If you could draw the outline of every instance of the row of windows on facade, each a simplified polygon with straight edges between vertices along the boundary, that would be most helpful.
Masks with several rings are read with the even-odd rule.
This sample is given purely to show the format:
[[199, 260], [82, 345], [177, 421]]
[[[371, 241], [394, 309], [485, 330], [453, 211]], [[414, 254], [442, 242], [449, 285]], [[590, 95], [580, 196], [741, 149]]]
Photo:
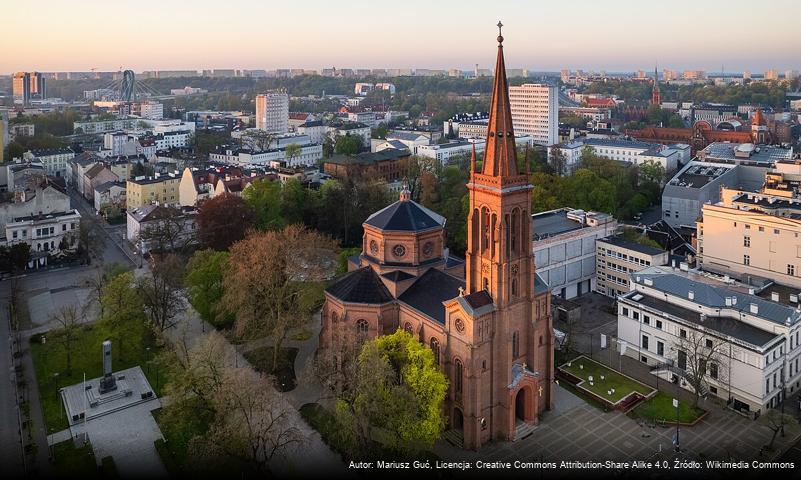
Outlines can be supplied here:
[[[773, 349], [773, 351], [765, 356], [765, 366], [769, 365], [778, 358], [784, 355], [783, 345], [779, 345], [778, 348]], [[630, 312], [628, 308], [622, 307], [622, 313], [623, 315], [638, 321], [640, 320], [640, 313], [633, 310]], [[790, 335], [790, 351], [794, 348], [793, 343], [798, 347], [801, 331], [796, 331], [794, 335]], [[710, 349], [714, 349], [714, 343], [712, 339], [707, 338], [704, 342], [704, 346]], [[654, 327], [660, 330], [664, 330], [662, 320], [656, 318]], [[651, 318], [647, 315], [642, 315], [642, 323], [651, 326]], [[679, 337], [683, 339], [687, 339], [687, 330], [680, 328], [679, 331]]]
[[[773, 234], [778, 235], [780, 235], [781, 231], [781, 229], [775, 228], [773, 230]], [[758, 231], [761, 232], [765, 232], [765, 227], [763, 226], [758, 226]], [[744, 224], [744, 229], [749, 230], [751, 230], [751, 225], [749, 224]], [[798, 232], [793, 232], [795, 237], [798, 238], [799, 234]], [[735, 220], [735, 222], [733, 222], [733, 226], [737, 228], [738, 224]], [[749, 242], [750, 241], [750, 237], [746, 236], [743, 238], [749, 238]]]
[[[50, 227], [38, 228], [36, 230], [36, 236], [35, 238], [42, 237], [46, 235], [55, 235], [55, 227], [51, 226]], [[15, 230], [12, 234], [12, 239], [18, 239], [19, 230]], [[21, 230], [22, 234], [22, 238], [27, 238], [27, 229]], [[75, 223], [73, 222], [69, 224], [70, 230], [75, 230]], [[67, 231], [67, 223], [62, 224], [62, 231]]]
[[[786, 267], [786, 274], [790, 276], [795, 276], [795, 265], [791, 264], [787, 264]], [[744, 255], [743, 256], [743, 265], [748, 266], [750, 266], [751, 257], [747, 254], [746, 254]]]
[[645, 260], [634, 256], [619, 252], [608, 249], [601, 249], [601, 253], [611, 257], [618, 258], [632, 263], [636, 263], [645, 266], [650, 266], [651, 264], [650, 260]]

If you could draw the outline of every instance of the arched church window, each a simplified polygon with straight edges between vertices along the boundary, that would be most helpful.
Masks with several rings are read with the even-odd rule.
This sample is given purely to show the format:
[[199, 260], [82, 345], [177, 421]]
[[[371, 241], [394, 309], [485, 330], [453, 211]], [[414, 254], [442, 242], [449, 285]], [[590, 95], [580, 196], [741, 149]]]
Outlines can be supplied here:
[[369, 329], [369, 323], [364, 319], [359, 319], [356, 323], [357, 334], [362, 338], [366, 337], [368, 333]]
[[440, 346], [438, 341], [436, 338], [432, 338], [430, 342], [430, 347], [433, 353], [436, 364], [439, 365], [440, 361], [439, 359], [440, 357]]
[[519, 335], [517, 331], [516, 330], [513, 334], [512, 339], [512, 351], [513, 359], [515, 359], [520, 356], [519, 355]]
[[519, 209], [513, 209], [511, 217], [511, 231], [510, 235], [511, 239], [511, 251], [516, 254], [518, 250], [519, 220]]
[[455, 391], [457, 394], [461, 394], [463, 390], [463, 368], [462, 363], [458, 358], [454, 364], [454, 379]]
[[482, 243], [481, 248], [482, 248], [482, 252], [487, 250], [489, 246], [490, 240], [490, 226], [489, 211], [487, 208], [483, 208], [481, 218], [482, 239]]
[[513, 296], [518, 296], [518, 284], [516, 276], [515, 278], [512, 278], [511, 283], [511, 292]]

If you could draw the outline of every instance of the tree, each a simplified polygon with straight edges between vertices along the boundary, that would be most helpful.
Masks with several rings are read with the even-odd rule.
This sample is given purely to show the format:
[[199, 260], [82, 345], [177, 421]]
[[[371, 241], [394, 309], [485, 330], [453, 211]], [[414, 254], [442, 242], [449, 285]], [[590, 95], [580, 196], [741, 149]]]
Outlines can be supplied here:
[[181, 292], [183, 275], [183, 260], [175, 254], [169, 254], [154, 264], [151, 275], [140, 278], [137, 284], [137, 289], [141, 297], [146, 311], [152, 323], [162, 331], [171, 325], [171, 321], [177, 313], [185, 308], [184, 297]]
[[284, 455], [294, 447], [300, 446], [306, 439], [295, 425], [284, 402], [271, 384], [269, 378], [264, 378], [250, 368], [229, 368], [224, 370], [221, 386], [212, 398], [212, 403], [216, 412], [214, 421], [206, 434], [195, 438], [193, 449], [204, 457], [214, 457], [221, 453], [234, 458], [238, 458], [254, 465], [259, 472], [268, 472], [270, 463], [276, 456]]
[[23, 270], [31, 258], [30, 245], [26, 243], [17, 243], [10, 246], [0, 246], [0, 271], [4, 271], [13, 274], [19, 270]]
[[684, 370], [686, 380], [692, 388], [694, 396], [693, 406], [697, 408], [701, 394], [708, 389], [708, 379], [711, 375], [721, 381], [727, 370], [722, 364], [726, 362], [726, 358], [722, 353], [726, 344], [712, 337], [708, 337], [696, 330], [689, 330], [680, 340], [675, 350], [676, 356], [676, 363], [679, 369]]
[[184, 280], [189, 301], [198, 312], [202, 319], [218, 327], [227, 324], [227, 318], [217, 305], [223, 296], [223, 272], [226, 267], [229, 256], [228, 252], [220, 252], [207, 249], [195, 252], [188, 263]]
[[235, 316], [234, 331], [241, 336], [257, 331], [267, 333], [274, 341], [273, 369], [277, 368], [278, 356], [282, 343], [291, 329], [306, 322], [311, 314], [302, 303], [302, 282], [319, 281], [329, 277], [335, 268], [334, 242], [328, 237], [299, 225], [291, 225], [279, 231], [253, 232], [244, 239], [231, 247], [231, 253], [224, 275], [224, 292], [222, 304]]
[[243, 198], [254, 214], [254, 222], [256, 227], [263, 230], [281, 228], [285, 225], [281, 215], [282, 191], [281, 183], [262, 179], [253, 182], [243, 193]]
[[247, 147], [254, 151], [261, 152], [268, 150], [275, 140], [275, 135], [260, 129], [249, 129], [244, 132], [241, 137], [241, 145]]
[[132, 322], [143, 319], [143, 304], [134, 286], [134, 277], [132, 272], [125, 272], [110, 278], [102, 288], [102, 297], [100, 301], [100, 306], [102, 313], [101, 320], [111, 331], [116, 331]]
[[362, 140], [360, 136], [347, 134], [343, 136], [340, 136], [336, 139], [334, 149], [335, 153], [343, 155], [355, 155], [362, 149]]
[[98, 259], [102, 256], [105, 245], [105, 239], [100, 232], [102, 228], [94, 217], [87, 216], [83, 216], [79, 222], [78, 241], [78, 252], [85, 264], [90, 264], [92, 260]]
[[299, 144], [293, 143], [285, 146], [285, 153], [287, 161], [287, 165], [292, 165], [295, 158], [299, 156], [302, 152], [302, 148]]
[[100, 309], [98, 318], [103, 318], [104, 314], [102, 302], [104, 291], [107, 284], [110, 280], [120, 274], [127, 272], [128, 268], [125, 265], [117, 263], [105, 264], [102, 268], [95, 269], [92, 274], [81, 279], [80, 284], [84, 287], [89, 289], [90, 293], [89, 303], [84, 307], [85, 309], [92, 304], [97, 304]]
[[337, 418], [347, 437], [354, 441], [358, 451], [365, 454], [371, 450], [371, 444], [376, 441], [371, 430], [377, 427], [389, 433], [382, 436], [384, 446], [397, 453], [412, 454], [431, 447], [440, 436], [444, 423], [442, 412], [448, 382], [431, 350], [417, 341], [411, 334], [399, 329], [395, 334], [381, 336], [364, 344], [358, 357], [356, 372], [351, 389], [343, 392], [337, 403]]
[[217, 250], [226, 250], [235, 242], [244, 238], [247, 231], [253, 225], [253, 211], [242, 198], [229, 193], [224, 193], [202, 203], [197, 217], [198, 235], [200, 241], [204, 246]]
[[64, 347], [66, 355], [66, 372], [71, 375], [71, 359], [72, 349], [79, 336], [84, 316], [82, 312], [75, 305], [69, 304], [63, 306], [51, 315], [51, 320], [57, 322], [60, 328], [57, 334], [60, 341]]
[[190, 224], [180, 208], [164, 207], [156, 208], [153, 220], [148, 222], [147, 226], [140, 229], [138, 241], [149, 246], [149, 250], [160, 253], [169, 252], [184, 252], [197, 240], [189, 228]]
[[552, 167], [557, 175], [563, 175], [567, 172], [565, 171], [566, 165], [566, 157], [558, 145], [553, 145], [550, 149], [549, 161]]
[[653, 160], [647, 160], [639, 165], [639, 170], [640, 178], [643, 182], [656, 184], [657, 185], [662, 186], [666, 177], [665, 169], [663, 165]]
[[778, 410], [774, 409], [769, 409], [766, 413], [760, 416], [760, 421], [768, 427], [773, 433], [769, 444], [764, 447], [771, 451], [773, 449], [775, 440], [779, 432], [784, 432], [784, 425], [795, 425], [799, 422], [791, 415], [785, 414]]

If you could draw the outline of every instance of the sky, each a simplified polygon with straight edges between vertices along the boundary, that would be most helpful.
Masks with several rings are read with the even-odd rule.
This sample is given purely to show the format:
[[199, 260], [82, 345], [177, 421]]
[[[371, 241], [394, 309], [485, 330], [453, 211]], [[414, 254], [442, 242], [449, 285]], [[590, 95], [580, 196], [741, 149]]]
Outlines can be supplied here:
[[653, 70], [656, 61], [660, 68], [741, 71], [761, 72], [768, 68], [801, 70], [801, 37], [797, 24], [801, 8], [799, 0], [559, 0], [409, 0], [384, 2], [377, 0], [135, 0], [38, 0], [34, 9], [28, 2], [15, 1], [3, 6], [3, 31], [0, 40], [0, 73], [19, 71], [97, 71], [176, 69], [242, 68], [249, 69], [300, 68], [473, 68], [477, 62], [482, 69], [494, 67], [496, 23], [502, 20], [507, 67], [553, 72], [564, 68], [616, 71]]

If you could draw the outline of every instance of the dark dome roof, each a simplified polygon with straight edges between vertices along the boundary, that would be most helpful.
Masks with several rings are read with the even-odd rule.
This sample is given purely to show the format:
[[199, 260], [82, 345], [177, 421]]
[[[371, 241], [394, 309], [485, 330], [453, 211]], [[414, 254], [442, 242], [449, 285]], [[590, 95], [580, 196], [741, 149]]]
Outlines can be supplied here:
[[365, 224], [382, 230], [399, 231], [420, 231], [438, 228], [442, 228], [445, 224], [445, 218], [413, 201], [400, 200], [377, 212], [370, 216], [365, 222]]

